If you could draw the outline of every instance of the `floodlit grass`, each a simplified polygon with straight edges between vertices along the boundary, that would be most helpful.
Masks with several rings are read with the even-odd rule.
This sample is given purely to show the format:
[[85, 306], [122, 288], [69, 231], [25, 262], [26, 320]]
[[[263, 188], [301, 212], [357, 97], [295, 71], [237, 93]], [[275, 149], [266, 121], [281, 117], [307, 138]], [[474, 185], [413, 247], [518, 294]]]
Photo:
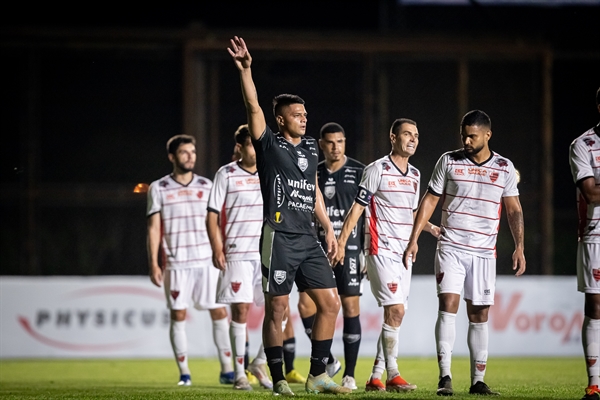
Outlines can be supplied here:
[[[242, 399], [271, 399], [271, 392], [257, 387], [251, 392], [233, 391], [229, 385], [218, 384], [219, 365], [217, 360], [207, 359], [190, 359], [193, 387], [177, 387], [178, 373], [174, 360], [59, 360], [0, 360], [0, 398], [5, 399]], [[583, 357], [563, 358], [490, 358], [485, 381], [494, 389], [500, 391], [503, 399], [581, 399], [587, 381]], [[377, 393], [364, 393], [364, 384], [370, 374], [372, 359], [363, 358], [358, 361], [356, 378], [359, 389], [345, 397], [357, 399], [440, 399], [435, 394], [438, 378], [437, 364], [433, 358], [398, 358], [401, 374], [409, 381], [418, 385], [417, 391], [405, 394]], [[468, 394], [469, 380], [469, 364], [467, 359], [455, 357], [453, 361], [453, 382], [456, 399], [474, 399]], [[296, 368], [304, 374], [308, 373], [309, 363], [306, 357], [296, 359]], [[303, 385], [291, 384], [298, 398], [315, 397], [305, 393]], [[338, 384], [341, 380], [341, 373], [334, 378]]]

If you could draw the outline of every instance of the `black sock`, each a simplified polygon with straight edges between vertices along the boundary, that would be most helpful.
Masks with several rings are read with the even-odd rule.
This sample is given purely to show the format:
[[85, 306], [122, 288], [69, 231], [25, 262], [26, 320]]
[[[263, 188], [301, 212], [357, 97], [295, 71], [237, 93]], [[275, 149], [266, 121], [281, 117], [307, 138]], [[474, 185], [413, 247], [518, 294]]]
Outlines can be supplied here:
[[264, 349], [272, 380], [273, 384], [282, 380], [286, 380], [283, 374], [283, 351], [281, 346], [273, 346], [275, 347], [266, 348]]
[[245, 350], [244, 363], [244, 367], [246, 371], [248, 369], [249, 359], [249, 343], [247, 340], [245, 343]]
[[285, 367], [286, 374], [290, 373], [294, 369], [295, 349], [295, 336], [283, 341], [283, 355]]
[[311, 338], [312, 330], [316, 314], [314, 314], [310, 316], [305, 318], [302, 318], [302, 322], [305, 329], [305, 332], [309, 338], [310, 340]]
[[349, 376], [354, 377], [355, 370], [361, 339], [361, 325], [359, 316], [354, 317], [344, 318], [343, 333], [344, 352], [345, 364], [345, 370], [343, 376]]
[[310, 373], [312, 376], [316, 376], [320, 375], [325, 372], [326, 365], [327, 365], [331, 347], [332, 343], [332, 338], [331, 339], [319, 341], [315, 340], [311, 340], [312, 347], [311, 351], [310, 364]]

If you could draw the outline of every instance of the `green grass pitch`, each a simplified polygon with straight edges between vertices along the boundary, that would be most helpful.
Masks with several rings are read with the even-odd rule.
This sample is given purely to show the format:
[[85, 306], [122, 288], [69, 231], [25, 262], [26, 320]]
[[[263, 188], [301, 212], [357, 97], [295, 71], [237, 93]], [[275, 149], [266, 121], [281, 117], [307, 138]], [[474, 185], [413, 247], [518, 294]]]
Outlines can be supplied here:
[[[233, 391], [230, 385], [218, 384], [219, 365], [217, 359], [190, 359], [193, 385], [189, 387], [177, 387], [178, 372], [174, 361], [166, 359], [110, 360], [10, 360], [0, 359], [0, 399], [249, 399], [268, 399], [272, 392], [256, 387], [250, 392]], [[587, 382], [583, 357], [527, 358], [498, 358], [490, 357], [485, 380], [492, 389], [499, 391], [504, 399], [581, 399]], [[370, 374], [372, 359], [360, 358], [356, 372], [358, 390], [344, 397], [351, 399], [440, 399], [435, 394], [438, 378], [437, 364], [434, 358], [398, 358], [398, 364], [404, 378], [418, 385], [417, 391], [404, 394], [380, 393], [364, 393], [364, 384]], [[468, 395], [469, 379], [469, 363], [466, 358], [454, 357], [452, 369], [455, 399], [472, 399], [476, 396]], [[305, 393], [303, 385], [291, 384], [298, 398], [330, 397], [334, 395], [310, 395]], [[295, 368], [306, 375], [310, 366], [307, 357], [296, 358]], [[335, 377], [336, 382], [341, 382], [341, 373]]]

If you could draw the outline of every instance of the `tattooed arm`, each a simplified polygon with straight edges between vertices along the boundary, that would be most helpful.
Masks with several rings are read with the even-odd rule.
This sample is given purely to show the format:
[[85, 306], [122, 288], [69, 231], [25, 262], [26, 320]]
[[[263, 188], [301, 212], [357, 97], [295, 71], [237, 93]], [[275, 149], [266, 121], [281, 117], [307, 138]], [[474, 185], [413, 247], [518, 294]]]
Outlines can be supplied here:
[[509, 197], [504, 197], [503, 200], [507, 215], [508, 222], [515, 244], [515, 250], [512, 257], [513, 265], [512, 269], [516, 271], [516, 276], [522, 275], [526, 269], [526, 262], [524, 254], [524, 225], [522, 208], [518, 196], [511, 196]]

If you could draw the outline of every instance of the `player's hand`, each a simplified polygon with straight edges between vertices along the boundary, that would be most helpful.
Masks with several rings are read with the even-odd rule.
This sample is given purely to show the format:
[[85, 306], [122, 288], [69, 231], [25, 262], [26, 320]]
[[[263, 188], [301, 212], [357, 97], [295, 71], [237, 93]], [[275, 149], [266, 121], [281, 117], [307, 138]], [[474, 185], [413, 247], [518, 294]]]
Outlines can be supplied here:
[[252, 58], [243, 39], [234, 35], [234, 39], [230, 39], [231, 44], [231, 48], [226, 48], [232, 57], [237, 67], [240, 71], [250, 68], [252, 60]]
[[159, 265], [153, 265], [150, 270], [149, 273], [150, 279], [153, 284], [158, 287], [162, 286], [163, 279], [163, 275], [162, 270]]
[[522, 248], [517, 248], [513, 253], [512, 258], [513, 264], [512, 269], [516, 271], [515, 276], [519, 276], [523, 274], [525, 272], [526, 268], [526, 262], [524, 254]]
[[327, 252], [328, 250], [327, 257], [332, 268], [338, 263], [334, 261], [337, 259], [340, 249], [334, 235], [332, 231], [326, 233]]
[[405, 268], [408, 269], [411, 264], [412, 266], [412, 263], [416, 262], [416, 256], [418, 252], [418, 245], [416, 241], [410, 241], [408, 244], [403, 256], [403, 263]]
[[437, 239], [439, 238], [441, 234], [441, 230], [440, 227], [435, 225], [431, 224], [430, 230], [430, 234], [433, 236]]
[[214, 267], [222, 271], [226, 271], [226, 264], [225, 257], [224, 253], [221, 251], [217, 253], [213, 252], [212, 258]]

